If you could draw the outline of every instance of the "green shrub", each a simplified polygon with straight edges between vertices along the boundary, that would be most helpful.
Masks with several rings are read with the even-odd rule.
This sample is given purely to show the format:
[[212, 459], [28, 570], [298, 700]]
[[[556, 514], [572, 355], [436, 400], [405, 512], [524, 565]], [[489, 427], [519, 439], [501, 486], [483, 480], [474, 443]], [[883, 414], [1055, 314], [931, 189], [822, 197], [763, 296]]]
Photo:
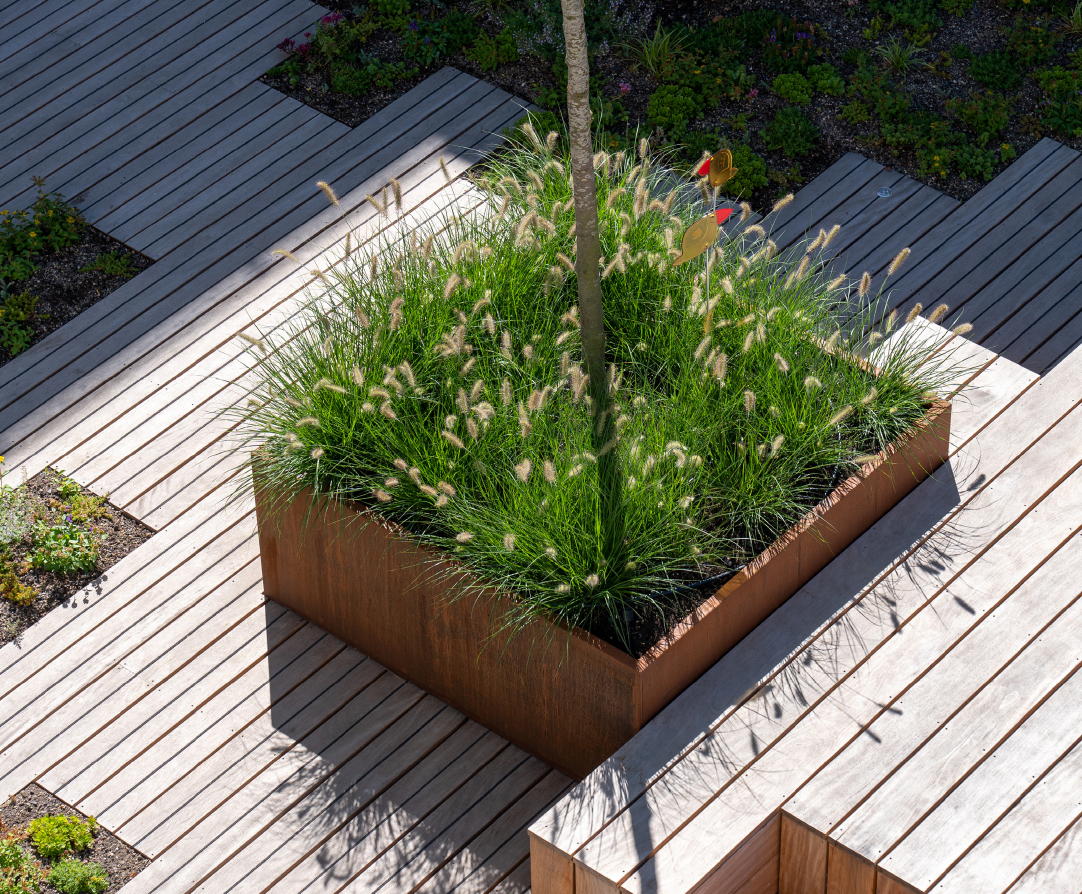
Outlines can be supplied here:
[[987, 181], [992, 179], [993, 167], [995, 160], [992, 150], [971, 143], [967, 143], [958, 149], [955, 155], [955, 160], [961, 180], [980, 177]]
[[99, 863], [65, 859], [53, 866], [48, 875], [48, 882], [62, 894], [102, 894], [109, 886], [108, 874]]
[[[818, 261], [799, 272], [771, 253], [764, 230], [750, 229], [715, 262], [715, 283], [736, 277], [741, 256], [755, 258], [730, 297], [722, 286], [708, 306], [698, 285], [702, 265], [671, 266], [669, 244], [701, 211], [666, 198], [675, 174], [632, 153], [599, 158], [597, 182], [608, 349], [621, 408], [616, 439], [599, 446], [583, 390], [574, 274], [567, 270], [573, 245], [569, 158], [520, 145], [492, 160], [479, 187], [487, 193], [484, 211], [439, 222], [410, 244], [372, 245], [382, 259], [373, 278], [363, 256], [329, 267], [330, 285], [263, 340], [251, 404], [236, 407], [238, 460], [257, 449], [265, 484], [286, 499], [306, 488], [363, 504], [515, 597], [493, 625], [514, 631], [542, 614], [626, 641], [625, 606], [641, 617], [675, 615], [656, 595], [691, 575], [754, 555], [822, 497], [836, 472], [854, 469], [854, 459], [889, 444], [923, 415], [925, 391], [936, 386], [912, 345], [891, 355], [880, 378], [844, 359], [873, 337], [852, 296], [826, 289], [829, 275]], [[619, 463], [624, 484], [614, 504], [603, 504], [596, 457], [602, 449]], [[831, 356], [813, 346], [815, 338], [830, 338], [845, 319], [853, 321], [843, 348]]]
[[88, 817], [85, 821], [76, 816], [59, 814], [36, 818], [27, 826], [27, 833], [36, 850], [44, 858], [54, 860], [72, 852], [82, 851], [91, 847], [98, 825], [94, 817]]
[[1006, 53], [996, 50], [985, 54], [974, 56], [969, 67], [969, 74], [978, 83], [988, 89], [1003, 93], [1015, 93], [1022, 84], [1022, 76], [1019, 72], [1017, 62]]
[[668, 83], [689, 89], [699, 97], [703, 108], [717, 105], [723, 98], [736, 99], [747, 96], [753, 83], [744, 66], [733, 63], [731, 57], [725, 56], [713, 59], [708, 59], [692, 54], [675, 59]]
[[1013, 103], [1004, 96], [991, 92], [983, 94], [971, 94], [968, 99], [948, 99], [945, 103], [945, 107], [948, 112], [972, 129], [980, 145], [997, 139], [999, 134], [1008, 124]]
[[871, 115], [867, 105], [859, 101], [853, 101], [843, 106], [839, 113], [841, 118], [851, 124], [857, 124], [865, 122], [869, 120]]
[[1082, 136], [1082, 72], [1056, 67], [1038, 75], [1037, 79], [1044, 94], [1041, 110], [1041, 123], [1066, 136], [1077, 137]]
[[647, 110], [647, 122], [650, 127], [661, 127], [671, 139], [680, 139], [687, 130], [687, 125], [702, 114], [705, 104], [702, 95], [691, 88], [683, 85], [665, 84], [658, 88], [650, 97]]
[[80, 213], [57, 193], [44, 193], [44, 180], [33, 177], [33, 182], [37, 189], [37, 197], [29, 211], [0, 210], [0, 280], [23, 280], [29, 278], [37, 268], [33, 260], [42, 252], [54, 252], [75, 244], [81, 239], [85, 223]]
[[519, 61], [519, 55], [513, 33], [509, 28], [505, 28], [494, 37], [484, 33], [480, 35], [472, 48], [466, 52], [467, 57], [474, 61], [485, 71], [494, 71], [501, 63], [510, 63]]
[[889, 29], [899, 28], [908, 29], [913, 40], [920, 42], [942, 27], [942, 21], [936, 13], [936, 0], [869, 0], [868, 5], [869, 10], [882, 14], [886, 17]]
[[371, 0], [369, 6], [376, 22], [382, 27], [401, 32], [407, 27], [410, 19], [411, 9], [410, 0]]
[[46, 527], [42, 525], [34, 534], [34, 547], [30, 557], [31, 566], [66, 575], [92, 571], [98, 566], [99, 546], [93, 535], [69, 523], [63, 523]]
[[775, 93], [786, 101], [799, 105], [808, 105], [811, 100], [811, 86], [806, 78], [798, 73], [776, 75], [771, 86]]
[[952, 46], [950, 53], [951, 57], [958, 60], [970, 60], [974, 59], [974, 54], [965, 44], [957, 43]]
[[0, 597], [18, 605], [29, 605], [38, 595], [36, 590], [31, 586], [23, 584], [18, 578], [15, 567], [4, 546], [0, 546]]
[[823, 50], [818, 44], [821, 34], [819, 27], [808, 21], [800, 22], [796, 19], [778, 15], [770, 31], [763, 38], [763, 61], [771, 70], [784, 73], [793, 72], [805, 72], [811, 64], [815, 64], [823, 54]]
[[882, 123], [893, 123], [902, 120], [908, 115], [911, 103], [910, 95], [887, 72], [877, 68], [866, 67], [857, 70], [852, 77], [849, 92], [852, 97], [863, 99]]
[[389, 89], [398, 81], [416, 77], [420, 70], [416, 66], [408, 68], [404, 62], [388, 63], [382, 61], [373, 55], [361, 52], [350, 65], [333, 65], [330, 70], [329, 84], [333, 92], [350, 95], [363, 95], [374, 89]]
[[1006, 33], [1007, 37], [1006, 46], [1007, 52], [1028, 68], [1044, 64], [1051, 60], [1055, 54], [1055, 45], [1061, 37], [1047, 27], [1047, 23], [1019, 15]]
[[13, 357], [30, 346], [33, 336], [33, 329], [29, 322], [35, 317], [35, 311], [39, 298], [26, 291], [16, 293], [0, 279], [0, 354], [6, 353]]
[[807, 78], [813, 88], [820, 93], [831, 96], [841, 96], [846, 88], [844, 82], [833, 65], [826, 63], [822, 64], [809, 66], [807, 74]]
[[80, 272], [100, 272], [107, 276], [118, 276], [129, 279], [135, 276], [137, 272], [133, 266], [130, 254], [114, 251], [100, 253], [91, 263], [80, 268]]
[[963, 17], [972, 9], [975, 4], [975, 0], [939, 0], [939, 8], [945, 12], [959, 17]]
[[814, 147], [819, 135], [819, 130], [806, 113], [799, 109], [791, 107], [780, 110], [763, 131], [764, 144], [771, 150], [779, 151], [788, 156], [802, 156], [808, 154]]
[[40, 891], [44, 876], [41, 867], [23, 847], [19, 836], [10, 832], [6, 838], [0, 842], [0, 894], [29, 894]]

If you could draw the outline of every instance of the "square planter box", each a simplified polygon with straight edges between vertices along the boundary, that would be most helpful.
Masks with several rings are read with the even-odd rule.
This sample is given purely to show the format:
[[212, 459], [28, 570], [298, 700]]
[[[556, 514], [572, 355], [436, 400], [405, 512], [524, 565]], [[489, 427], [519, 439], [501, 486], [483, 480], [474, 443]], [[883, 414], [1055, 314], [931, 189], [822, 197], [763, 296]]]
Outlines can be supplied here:
[[950, 403], [935, 402], [908, 438], [883, 452], [835, 490], [780, 539], [727, 582], [639, 660], [585, 632], [539, 621], [510, 639], [493, 634], [493, 620], [509, 597], [483, 587], [455, 600], [462, 587], [480, 583], [448, 555], [414, 543], [399, 528], [360, 507], [323, 499], [313, 506], [309, 492], [284, 506], [256, 486], [264, 593], [563, 772], [579, 780], [607, 758], [943, 462], [949, 453]]

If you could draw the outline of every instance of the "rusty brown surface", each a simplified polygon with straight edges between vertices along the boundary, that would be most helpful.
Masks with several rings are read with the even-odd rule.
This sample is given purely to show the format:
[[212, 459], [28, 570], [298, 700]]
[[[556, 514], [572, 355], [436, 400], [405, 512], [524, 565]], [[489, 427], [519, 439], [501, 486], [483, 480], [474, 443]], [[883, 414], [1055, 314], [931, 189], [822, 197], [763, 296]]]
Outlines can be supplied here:
[[286, 507], [275, 507], [272, 495], [261, 494], [257, 501], [264, 593], [573, 778], [582, 778], [631, 738], [636, 732], [944, 461], [948, 452], [950, 404], [933, 405], [916, 433], [846, 481], [794, 528], [706, 601], [638, 661], [586, 632], [538, 621], [512, 638], [492, 633], [505, 599], [447, 557], [410, 540], [400, 529], [362, 509], [324, 500], [313, 505], [310, 494], [302, 494]]

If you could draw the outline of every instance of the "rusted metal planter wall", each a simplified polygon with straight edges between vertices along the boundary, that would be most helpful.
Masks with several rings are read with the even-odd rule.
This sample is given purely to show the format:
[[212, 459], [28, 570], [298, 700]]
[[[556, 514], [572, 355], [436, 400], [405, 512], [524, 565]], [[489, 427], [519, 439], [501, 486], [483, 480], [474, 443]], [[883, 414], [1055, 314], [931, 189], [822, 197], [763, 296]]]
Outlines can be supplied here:
[[[362, 509], [326, 500], [311, 510], [311, 494], [303, 494], [286, 507], [275, 506], [273, 494], [257, 494], [264, 591], [269, 596], [558, 769], [580, 779], [618, 749], [665, 706], [848, 546], [944, 461], [948, 453], [950, 404], [936, 403], [913, 435], [846, 481], [787, 534], [721, 588], [638, 661], [586, 632], [539, 622], [510, 640], [493, 636], [492, 619], [506, 597], [486, 589], [448, 557], [411, 542], [399, 529]], [[468, 597], [455, 599], [468, 585]]]

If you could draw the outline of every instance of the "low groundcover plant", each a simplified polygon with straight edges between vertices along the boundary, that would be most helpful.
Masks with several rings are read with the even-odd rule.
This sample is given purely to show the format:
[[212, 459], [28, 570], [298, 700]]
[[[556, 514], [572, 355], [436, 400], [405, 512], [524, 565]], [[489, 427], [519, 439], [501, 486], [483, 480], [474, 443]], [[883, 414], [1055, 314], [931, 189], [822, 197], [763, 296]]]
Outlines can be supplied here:
[[[521, 136], [477, 177], [478, 210], [442, 221], [443, 228], [364, 248], [347, 239], [342, 260], [315, 275], [303, 308], [266, 337], [244, 336], [257, 361], [251, 400], [238, 409], [241, 452], [258, 451], [261, 485], [286, 498], [305, 491], [363, 505], [425, 543], [448, 551], [485, 581], [513, 595], [498, 628], [516, 630], [539, 616], [590, 630], [637, 653], [688, 610], [681, 594], [689, 583], [731, 574], [775, 540], [853, 470], [915, 426], [950, 371], [904, 330], [884, 345], [875, 345], [896, 322], [892, 315], [874, 329], [878, 307], [866, 276], [852, 291], [824, 251], [838, 228], [780, 255], [763, 225], [746, 225], [712, 250], [709, 292], [703, 259], [674, 266], [682, 232], [703, 210], [672, 190], [673, 172], [640, 152], [596, 155], [610, 380], [616, 391], [615, 438], [598, 443], [606, 421], [596, 417], [581, 365], [574, 270], [575, 239], [568, 157], [553, 153], [562, 142], [555, 133], [542, 140], [527, 124]], [[615, 454], [620, 470], [615, 513], [603, 513], [598, 457]], [[372, 199], [389, 216], [401, 205], [399, 184], [391, 183], [393, 198]], [[650, 642], [632, 644], [636, 624], [654, 631]], [[875, 349], [878, 373], [855, 356]]]

